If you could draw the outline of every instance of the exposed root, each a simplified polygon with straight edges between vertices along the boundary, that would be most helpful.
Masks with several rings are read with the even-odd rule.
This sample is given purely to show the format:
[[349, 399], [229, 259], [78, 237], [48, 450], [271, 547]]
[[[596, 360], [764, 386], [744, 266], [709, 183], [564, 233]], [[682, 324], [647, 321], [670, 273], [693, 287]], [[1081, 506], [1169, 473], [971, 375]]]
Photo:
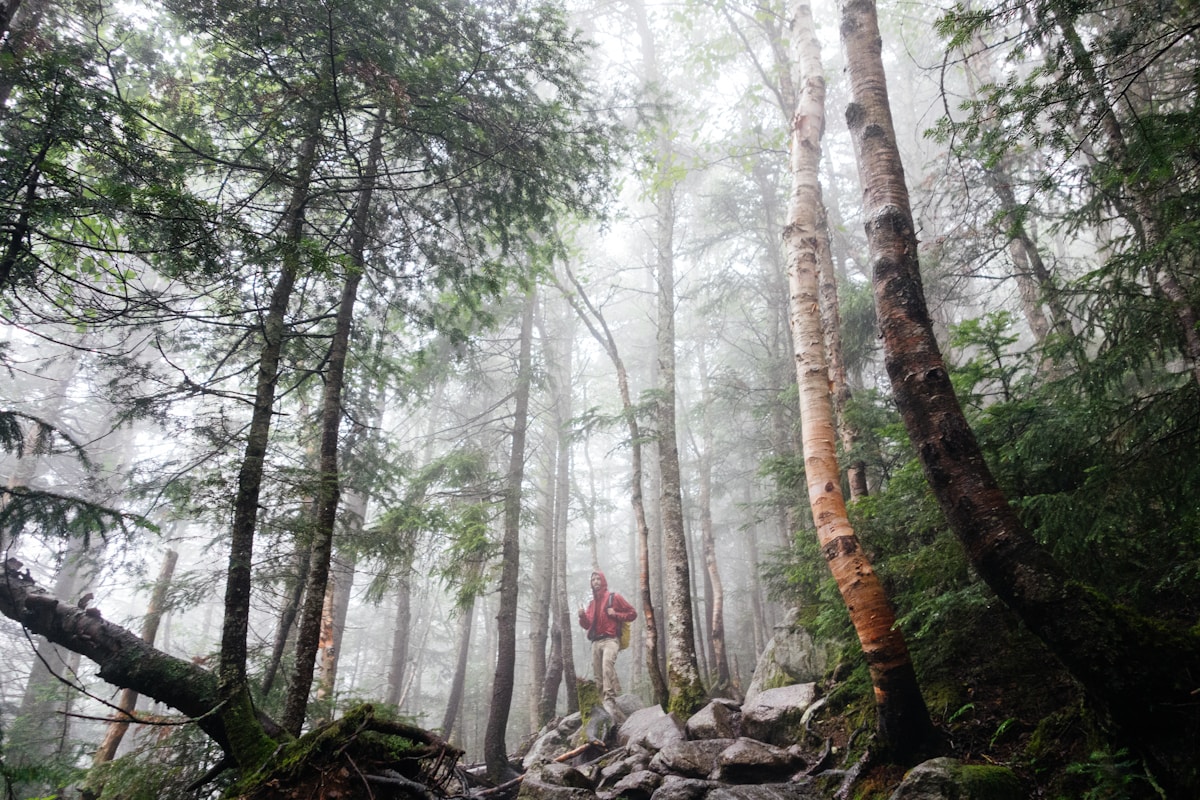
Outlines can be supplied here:
[[834, 795], [834, 800], [849, 800], [853, 788], [863, 773], [876, 760], [872, 748], [868, 746], [856, 763], [846, 770], [842, 783]]

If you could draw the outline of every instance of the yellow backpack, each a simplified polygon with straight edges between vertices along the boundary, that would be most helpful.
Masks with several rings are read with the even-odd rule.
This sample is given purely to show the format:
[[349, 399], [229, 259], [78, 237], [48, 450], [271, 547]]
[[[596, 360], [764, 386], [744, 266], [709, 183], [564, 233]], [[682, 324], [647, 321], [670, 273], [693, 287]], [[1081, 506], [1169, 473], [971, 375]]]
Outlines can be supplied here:
[[[631, 623], [622, 621], [620, 625], [618, 636], [619, 646], [619, 650], [624, 650], [629, 648], [631, 637]], [[612, 607], [613, 593], [610, 592], [607, 599], [607, 609], [611, 610]]]

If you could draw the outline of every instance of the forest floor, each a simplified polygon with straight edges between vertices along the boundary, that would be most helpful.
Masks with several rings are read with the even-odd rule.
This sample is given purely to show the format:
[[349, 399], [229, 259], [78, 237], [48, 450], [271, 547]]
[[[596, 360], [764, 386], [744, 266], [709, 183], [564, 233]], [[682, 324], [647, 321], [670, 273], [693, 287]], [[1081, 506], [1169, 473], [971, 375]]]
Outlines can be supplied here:
[[[974, 632], [961, 632], [921, 678], [932, 719], [946, 737], [946, 755], [968, 763], [1003, 765], [1013, 770], [1025, 788], [1028, 799], [1073, 800], [1080, 798], [1135, 800], [1160, 797], [1137, 760], [1111, 738], [1084, 700], [1083, 692], [1039, 641], [999, 611], [977, 620]], [[855, 751], [852, 733], [862, 727], [863, 709], [850, 705], [837, 716], [826, 717], [814, 730], [851, 754]], [[885, 765], [870, 771], [859, 781], [854, 796], [863, 800], [888, 797], [903, 777], [904, 767]]]

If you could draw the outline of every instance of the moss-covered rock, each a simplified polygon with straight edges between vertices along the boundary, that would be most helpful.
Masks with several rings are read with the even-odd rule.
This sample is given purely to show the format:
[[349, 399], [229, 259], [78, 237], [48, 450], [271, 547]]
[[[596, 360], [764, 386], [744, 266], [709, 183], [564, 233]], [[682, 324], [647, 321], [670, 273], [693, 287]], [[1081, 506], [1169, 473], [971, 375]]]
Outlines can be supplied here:
[[901, 784], [891, 796], [891, 800], [1024, 800], [1026, 794], [1017, 776], [1009, 769], [1001, 766], [964, 764], [954, 759], [940, 758], [925, 762], [910, 770]]

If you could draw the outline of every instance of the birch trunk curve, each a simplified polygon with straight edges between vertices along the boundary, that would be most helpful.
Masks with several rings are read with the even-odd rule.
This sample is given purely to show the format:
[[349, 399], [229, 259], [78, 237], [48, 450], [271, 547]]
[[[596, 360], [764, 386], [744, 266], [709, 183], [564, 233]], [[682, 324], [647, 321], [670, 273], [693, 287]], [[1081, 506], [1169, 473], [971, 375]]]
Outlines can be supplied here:
[[811, 7], [799, 1], [794, 6], [793, 43], [801, 76], [797, 106], [791, 126], [790, 150], [792, 186], [785, 237], [791, 298], [791, 320], [801, 412], [804, 465], [810, 505], [821, 549], [846, 606], [866, 660], [874, 690], [879, 741], [890, 759], [912, 764], [936, 750], [937, 741], [902, 631], [882, 584], [862, 548], [848, 517], [837, 458], [833, 408], [820, 299], [822, 197], [818, 174], [825, 115], [825, 83]]

